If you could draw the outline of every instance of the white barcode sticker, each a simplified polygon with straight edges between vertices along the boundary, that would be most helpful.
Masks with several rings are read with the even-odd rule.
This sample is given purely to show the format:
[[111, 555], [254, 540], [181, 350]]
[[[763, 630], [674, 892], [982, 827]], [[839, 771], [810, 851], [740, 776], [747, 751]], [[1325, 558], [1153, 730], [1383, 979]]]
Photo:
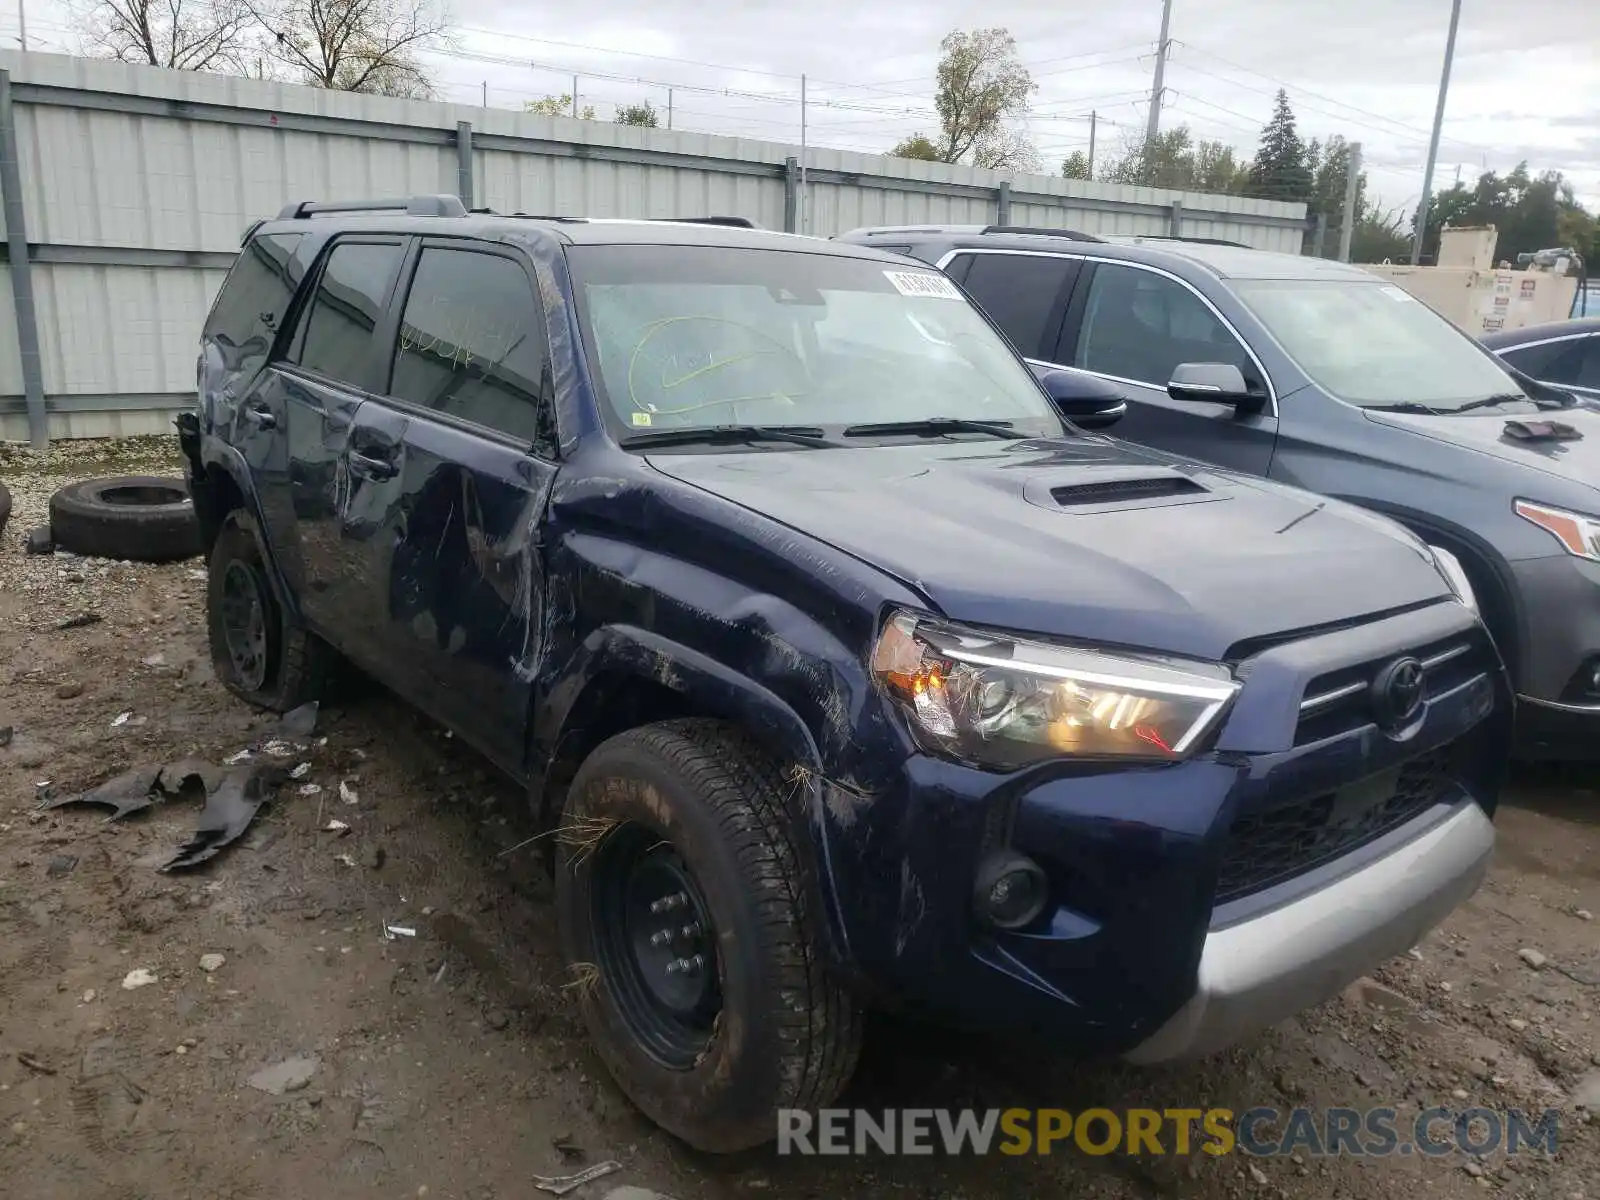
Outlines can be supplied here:
[[905, 271], [885, 270], [884, 275], [901, 294], [909, 296], [954, 299], [961, 299], [960, 294], [950, 280], [943, 275], [927, 271]]

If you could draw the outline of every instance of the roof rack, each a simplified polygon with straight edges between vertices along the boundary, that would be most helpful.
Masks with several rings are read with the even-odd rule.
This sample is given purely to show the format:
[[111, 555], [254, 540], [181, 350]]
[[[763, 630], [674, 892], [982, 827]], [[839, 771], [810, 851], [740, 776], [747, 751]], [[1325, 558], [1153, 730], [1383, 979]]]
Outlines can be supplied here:
[[1198, 236], [1158, 235], [1136, 235], [1136, 241], [1167, 241], [1221, 246], [1248, 249], [1255, 249], [1250, 245], [1232, 240]]
[[700, 224], [759, 230], [761, 226], [749, 218], [737, 216], [704, 216], [702, 217], [665, 218], [655, 218], [654, 220], [669, 221], [673, 223]]
[[1101, 242], [1101, 238], [1071, 229], [999, 225], [989, 225], [980, 230], [984, 234], [1021, 234], [1054, 236], [1076, 241]]
[[353, 201], [323, 202], [303, 201], [287, 205], [279, 212], [279, 219], [306, 219], [315, 215], [326, 214], [389, 211], [401, 211], [411, 216], [450, 217], [464, 217], [467, 211], [458, 196], [445, 194], [419, 195], [406, 198]]

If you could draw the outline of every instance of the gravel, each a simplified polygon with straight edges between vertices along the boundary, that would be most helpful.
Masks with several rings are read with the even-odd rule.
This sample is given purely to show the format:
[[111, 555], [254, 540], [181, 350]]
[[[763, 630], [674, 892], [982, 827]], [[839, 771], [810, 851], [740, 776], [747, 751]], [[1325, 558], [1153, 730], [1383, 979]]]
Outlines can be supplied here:
[[[13, 514], [6, 531], [7, 549], [20, 548], [26, 532], [49, 522], [49, 498], [66, 483], [97, 476], [135, 474], [182, 476], [182, 467], [176, 434], [123, 439], [60, 441], [39, 455], [16, 443], [0, 443], [0, 476], [13, 496]], [[0, 552], [0, 593], [14, 600], [5, 618], [15, 621], [19, 615], [35, 630], [53, 629], [63, 617], [125, 603], [148, 572], [183, 570], [183, 565], [162, 567], [82, 558], [64, 553], [38, 556]]]

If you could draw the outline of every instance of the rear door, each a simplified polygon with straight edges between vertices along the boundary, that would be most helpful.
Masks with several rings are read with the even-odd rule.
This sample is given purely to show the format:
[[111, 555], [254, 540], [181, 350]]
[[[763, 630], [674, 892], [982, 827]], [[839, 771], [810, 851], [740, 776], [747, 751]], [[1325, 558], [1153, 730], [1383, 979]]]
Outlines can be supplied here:
[[[1089, 263], [1067, 316], [1060, 353], [1067, 363], [1125, 386], [1130, 410], [1116, 428], [1116, 436], [1256, 475], [1268, 474], [1278, 429], [1277, 402], [1265, 369], [1216, 307], [1191, 285], [1176, 276], [1148, 265], [1100, 260]], [[1165, 389], [1179, 363], [1228, 363], [1237, 366], [1251, 387], [1265, 392], [1265, 404], [1259, 413], [1246, 413], [1229, 404], [1173, 399]]]
[[542, 652], [545, 575], [540, 538], [545, 504], [557, 470], [553, 370], [534, 269], [519, 250], [453, 239], [425, 239], [411, 253], [386, 339], [384, 395], [360, 407], [350, 449], [351, 471], [376, 470], [388, 479], [381, 504], [349, 507], [345, 531], [346, 544], [359, 548], [354, 570], [383, 601], [376, 631], [383, 645], [371, 668], [394, 687], [510, 771], [520, 769], [531, 687]]
[[336, 237], [321, 256], [314, 282], [302, 302], [286, 352], [273, 368], [274, 404], [282, 409], [287, 422], [288, 498], [294, 514], [297, 541], [291, 561], [299, 576], [296, 584], [306, 621], [363, 666], [371, 649], [363, 584], [356, 572], [357, 558], [341, 532], [348, 512], [382, 509], [393, 481], [351, 469], [346, 455], [357, 412], [376, 388], [382, 362], [377, 335], [407, 245], [404, 237], [359, 236]]
[[939, 265], [958, 281], [1027, 360], [1055, 365], [1059, 337], [1081, 264], [1075, 259], [1044, 252], [976, 249], [955, 251]]

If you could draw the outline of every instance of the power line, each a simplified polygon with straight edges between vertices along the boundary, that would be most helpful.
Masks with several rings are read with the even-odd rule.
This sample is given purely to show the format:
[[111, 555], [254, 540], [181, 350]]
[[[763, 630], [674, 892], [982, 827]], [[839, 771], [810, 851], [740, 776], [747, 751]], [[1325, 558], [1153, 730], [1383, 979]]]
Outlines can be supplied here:
[[[1428, 131], [1387, 116], [1358, 107], [1242, 65], [1215, 52], [1188, 42], [1175, 39], [1177, 44], [1238, 70], [1276, 84], [1285, 91], [1302, 96], [1308, 96], [1375, 120], [1384, 122], [1412, 135], [1426, 137]], [[1198, 71], [1238, 87], [1268, 95], [1275, 94], [1186, 63], [1187, 68]], [[1491, 148], [1453, 138], [1445, 138], [1455, 144], [1486, 152], [1493, 152]], [[1332, 113], [1307, 104], [1302, 106], [1334, 118], [1360, 124], [1339, 113]], [[1367, 127], [1394, 136], [1394, 131], [1368, 125]]]

